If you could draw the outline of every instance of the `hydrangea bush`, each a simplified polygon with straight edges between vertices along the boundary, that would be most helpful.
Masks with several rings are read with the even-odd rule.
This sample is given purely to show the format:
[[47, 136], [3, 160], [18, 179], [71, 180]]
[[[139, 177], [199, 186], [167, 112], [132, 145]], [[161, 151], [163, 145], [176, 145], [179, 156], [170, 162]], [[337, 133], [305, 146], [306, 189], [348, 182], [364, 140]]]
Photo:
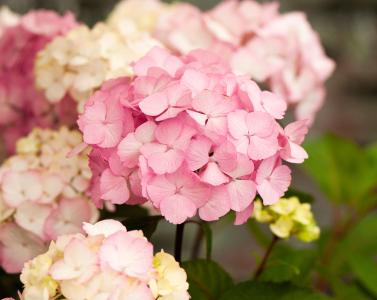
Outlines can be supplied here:
[[[18, 290], [21, 300], [160, 300], [327, 299], [324, 293], [341, 299], [364, 300], [375, 293], [374, 267], [376, 218], [371, 212], [375, 207], [375, 192], [377, 185], [377, 145], [361, 149], [349, 142], [331, 136], [304, 144], [304, 140], [325, 97], [324, 85], [334, 68], [334, 62], [326, 56], [317, 34], [302, 12], [280, 13], [278, 3], [228, 0], [205, 12], [188, 3], [169, 4], [156, 0], [124, 0], [117, 5], [107, 18], [91, 27], [77, 22], [69, 11], [62, 16], [50, 11], [38, 10], [20, 16], [5, 8], [0, 8], [0, 131], [10, 153], [0, 167], [0, 265], [6, 273], [21, 273], [20, 281], [9, 275], [0, 275], [0, 298]], [[211, 257], [212, 239], [211, 223], [220, 220], [216, 233], [226, 226], [245, 224], [264, 253], [255, 262], [254, 276], [239, 284]], [[291, 188], [291, 164], [303, 164], [334, 205], [334, 226], [321, 237], [312, 196]], [[174, 241], [174, 257], [166, 251], [155, 252], [151, 237], [160, 221], [176, 225], [176, 237], [167, 236], [166, 241]], [[184, 225], [198, 226], [190, 261], [182, 257]], [[206, 259], [198, 259], [204, 239], [206, 243]], [[293, 107], [296, 121], [290, 120], [287, 111]], [[296, 246], [298, 242], [314, 242], [306, 247]], [[289, 243], [289, 237], [297, 237], [296, 243]]]

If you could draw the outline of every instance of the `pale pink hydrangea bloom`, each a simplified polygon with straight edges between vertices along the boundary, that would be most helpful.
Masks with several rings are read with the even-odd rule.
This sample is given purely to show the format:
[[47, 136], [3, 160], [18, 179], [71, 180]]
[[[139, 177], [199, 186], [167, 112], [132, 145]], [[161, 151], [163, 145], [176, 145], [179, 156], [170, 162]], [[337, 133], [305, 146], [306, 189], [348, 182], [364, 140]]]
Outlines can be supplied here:
[[313, 30], [304, 14], [299, 12], [284, 14], [272, 20], [257, 30], [255, 36], [236, 51], [231, 60], [232, 67], [237, 73], [247, 74], [260, 81], [268, 82], [272, 90], [286, 99], [287, 103], [295, 107], [296, 118], [300, 120], [307, 119], [311, 124], [317, 112], [323, 104], [325, 93], [324, 84], [334, 70], [334, 62], [326, 56], [322, 47], [317, 33]]
[[52, 242], [47, 252], [36, 257], [25, 264], [21, 276], [24, 287], [22, 295], [25, 300], [50, 300], [62, 297], [67, 300], [88, 299], [86, 300], [105, 299], [119, 300], [128, 299], [140, 300], [169, 299], [189, 300], [188, 291], [187, 275], [172, 256], [162, 251], [153, 256], [153, 246], [143, 235], [142, 231], [128, 231], [120, 222], [113, 220], [105, 220], [92, 225], [84, 222], [83, 228], [84, 234], [61, 235], [57, 238], [56, 242]]
[[153, 46], [160, 45], [158, 41], [150, 37], [148, 33], [136, 29], [133, 31], [123, 33], [122, 28], [118, 28], [121, 24], [110, 25], [103, 23], [98, 23], [91, 29], [84, 25], [70, 31], [66, 36], [57, 37], [42, 50], [38, 54], [35, 65], [36, 82], [37, 86], [43, 90], [48, 100], [53, 103], [59, 103], [68, 95], [78, 102], [79, 111], [82, 111], [84, 101], [90, 96], [102, 85], [104, 81], [110, 79], [133, 74], [131, 64], [148, 52]]
[[87, 152], [67, 159], [67, 154], [83, 141], [79, 132], [61, 128], [58, 132], [46, 129], [35, 129], [26, 137], [18, 141], [16, 154], [7, 159], [0, 168], [0, 265], [9, 273], [19, 272], [24, 262], [44, 251], [49, 242], [61, 234], [80, 232], [82, 222], [95, 222], [98, 217], [98, 212], [86, 195], [89, 185], [91, 174], [88, 164]]
[[324, 84], [334, 70], [334, 62], [326, 56], [317, 34], [309, 24], [304, 14], [299, 12], [279, 14], [277, 2], [265, 3], [261, 4], [253, 0], [238, 1], [234, 0], [228, 0], [222, 2], [208, 12], [202, 12], [194, 6], [189, 4], [174, 4], [160, 14], [153, 35], [161, 41], [166, 46], [176, 52], [183, 54], [198, 48], [205, 49], [220, 54], [223, 59], [230, 62], [233, 71], [237, 74], [250, 76], [254, 80], [265, 83], [274, 92], [283, 97], [287, 104], [295, 109], [296, 118], [300, 120], [308, 119], [308, 125], [313, 122], [316, 113], [322, 105], [325, 95]]
[[14, 146], [17, 138], [26, 134], [35, 126], [44, 127], [55, 127], [61, 124], [65, 124], [69, 125], [73, 124], [76, 116], [76, 110], [72, 100], [66, 98], [58, 105], [51, 105], [40, 92], [35, 89], [34, 78], [34, 60], [37, 53], [42, 48], [55, 37], [66, 33], [77, 25], [72, 14], [68, 14], [61, 16], [49, 11], [40, 10], [38, 11], [33, 11], [21, 17], [16, 25], [5, 27], [3, 32], [0, 36], [0, 113], [1, 117], [0, 124], [0, 128], [7, 147], [10, 152], [14, 152]]
[[105, 200], [115, 204], [139, 204], [148, 201], [170, 222], [179, 224], [199, 213], [200, 218], [209, 221], [216, 220], [231, 210], [237, 213], [237, 224], [245, 222], [251, 213], [253, 200], [258, 192], [265, 204], [275, 203], [284, 193], [290, 184], [291, 177], [289, 167], [282, 165], [282, 159], [299, 164], [308, 156], [300, 145], [306, 133], [305, 122], [293, 123], [283, 129], [276, 120], [283, 118], [287, 104], [279, 97], [271, 93], [262, 91], [254, 82], [244, 77], [234, 75], [218, 56], [204, 50], [196, 50], [183, 57], [175, 56], [160, 48], [155, 48], [134, 65], [135, 76], [131, 78], [121, 78], [107, 82], [86, 103], [84, 112], [80, 117], [78, 123], [85, 142], [93, 147], [90, 157], [90, 165], [93, 175], [91, 188], [93, 200], [100, 208]]

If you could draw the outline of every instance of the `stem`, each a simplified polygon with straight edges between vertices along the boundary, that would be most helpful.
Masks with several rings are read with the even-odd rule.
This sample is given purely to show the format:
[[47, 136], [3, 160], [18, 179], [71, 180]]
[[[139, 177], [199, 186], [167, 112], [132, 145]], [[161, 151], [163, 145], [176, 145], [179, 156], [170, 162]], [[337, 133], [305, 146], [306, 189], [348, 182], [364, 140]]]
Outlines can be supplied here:
[[202, 243], [204, 235], [203, 229], [199, 226], [196, 233], [194, 242], [191, 254], [191, 259], [193, 260], [198, 258]]
[[274, 247], [279, 240], [279, 238], [278, 237], [274, 235], [272, 240], [267, 249], [261, 262], [256, 271], [254, 275], [254, 279], [256, 279], [261, 275], [265, 268], [267, 262]]
[[184, 229], [185, 223], [181, 223], [183, 224], [178, 224], [176, 228], [175, 247], [175, 260], [179, 263], [181, 262], [181, 258], [182, 250], [183, 239]]

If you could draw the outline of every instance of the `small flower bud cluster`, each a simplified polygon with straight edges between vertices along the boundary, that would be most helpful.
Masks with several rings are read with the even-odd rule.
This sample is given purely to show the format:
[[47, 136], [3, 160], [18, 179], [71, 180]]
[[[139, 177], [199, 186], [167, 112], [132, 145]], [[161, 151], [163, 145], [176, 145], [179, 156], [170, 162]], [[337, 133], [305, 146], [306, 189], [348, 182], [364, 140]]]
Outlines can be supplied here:
[[289, 198], [283, 198], [275, 204], [267, 207], [263, 207], [261, 201], [255, 201], [254, 206], [254, 211], [253, 216], [256, 221], [269, 224], [270, 229], [274, 235], [280, 238], [289, 238], [290, 236], [294, 236], [298, 239], [305, 242], [310, 242], [319, 238], [320, 233], [320, 229], [317, 225], [311, 210], [311, 205], [308, 203], [300, 203], [298, 197], [293, 197]]
[[0, 249], [1, 255], [0, 264], [8, 272], [19, 272], [24, 262], [45, 250], [46, 244], [61, 234], [80, 232], [82, 222], [95, 222], [98, 217], [98, 212], [86, 195], [91, 175], [86, 152], [67, 159], [67, 154], [75, 147], [81, 143], [82, 138], [78, 131], [71, 131], [64, 127], [57, 131], [46, 129], [35, 129], [26, 137], [19, 140], [17, 144], [17, 153], [5, 161], [0, 169]]

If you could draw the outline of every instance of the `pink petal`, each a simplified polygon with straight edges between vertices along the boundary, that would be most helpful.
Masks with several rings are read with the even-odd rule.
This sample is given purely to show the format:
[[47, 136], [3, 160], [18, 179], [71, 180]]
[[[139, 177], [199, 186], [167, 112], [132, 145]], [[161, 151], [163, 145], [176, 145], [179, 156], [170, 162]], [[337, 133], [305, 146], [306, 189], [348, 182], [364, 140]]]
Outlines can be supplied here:
[[252, 136], [254, 137], [250, 137], [250, 143], [248, 148], [248, 152], [247, 152], [250, 158], [254, 160], [259, 160], [268, 158], [272, 156], [278, 151], [279, 147], [277, 137], [267, 138], [261, 138], [257, 136]]
[[308, 133], [307, 120], [298, 120], [300, 121], [293, 122], [287, 125], [284, 129], [285, 134], [286, 134], [289, 140], [296, 144], [301, 144], [303, 141], [307, 133]]
[[187, 87], [191, 90], [193, 95], [195, 95], [206, 89], [208, 87], [209, 81], [208, 77], [203, 73], [199, 71], [193, 69], [189, 69], [184, 72], [184, 73], [181, 78], [181, 83]]
[[90, 222], [93, 216], [93, 209], [88, 200], [81, 198], [75, 198], [69, 199], [64, 197], [60, 202], [57, 208], [53, 209], [50, 214], [46, 220], [44, 227], [44, 231], [46, 239], [56, 239], [59, 235], [77, 233], [82, 231], [82, 222]]
[[0, 226], [0, 241], [1, 265], [7, 273], [16, 273], [21, 272], [23, 266], [25, 262], [46, 251], [46, 247], [43, 242], [43, 241], [33, 234], [21, 228], [13, 223], [5, 223]]
[[187, 198], [183, 196], [179, 195], [173, 195], [173, 196], [163, 199], [160, 204], [160, 210], [162, 215], [170, 222], [174, 224], [180, 224], [187, 220], [195, 215], [197, 208], [195, 204]]
[[41, 238], [45, 237], [44, 236], [44, 224], [52, 209], [52, 207], [48, 205], [44, 205], [38, 204], [28, 201], [22, 204], [17, 208], [16, 213], [14, 217], [17, 224], [21, 227], [35, 234]]
[[100, 249], [99, 254], [102, 268], [106, 268], [109, 267], [114, 270], [123, 273], [123, 274], [131, 277], [135, 277], [143, 281], [148, 280], [150, 271], [152, 267], [153, 255], [153, 246], [143, 237], [138, 237], [124, 231], [115, 233], [105, 239]]
[[156, 93], [146, 98], [139, 103], [139, 108], [140, 106], [141, 111], [147, 115], [154, 116], [158, 116], [168, 108], [168, 100], [165, 94], [163, 93]]
[[236, 139], [238, 139], [248, 134], [248, 129], [246, 124], [246, 120], [247, 112], [243, 110], [237, 110], [237, 111], [229, 113], [227, 117], [228, 121], [228, 128], [231, 135]]
[[267, 112], [271, 115], [276, 119], [282, 119], [284, 116], [287, 106], [286, 102], [280, 97], [273, 93], [267, 91], [263, 91], [262, 94], [262, 98], [263, 106]]
[[110, 169], [106, 169], [102, 174], [100, 180], [100, 186], [102, 194], [101, 199], [109, 201], [114, 204], [121, 204], [126, 203], [130, 196], [126, 181], [124, 177], [120, 176], [116, 176], [112, 173]]
[[199, 124], [203, 126], [205, 126], [206, 122], [208, 118], [207, 115], [197, 112], [190, 110], [188, 110], [186, 111], [189, 116]]
[[271, 175], [269, 180], [265, 180], [260, 184], [257, 185], [257, 190], [262, 198], [265, 205], [275, 204], [284, 194], [287, 190], [290, 184], [291, 180], [291, 171], [287, 166], [281, 165], [276, 168]]
[[120, 142], [117, 148], [117, 153], [119, 156], [120, 160], [126, 164], [129, 168], [135, 167], [138, 163], [138, 159], [140, 154], [139, 151], [142, 145], [142, 143], [138, 141], [135, 135], [135, 133], [130, 133]]
[[237, 167], [230, 172], [226, 172], [227, 174], [233, 178], [239, 178], [243, 176], [250, 175], [254, 170], [254, 166], [253, 161], [249, 159], [246, 155], [239, 153], [237, 155], [236, 166]]
[[235, 211], [239, 212], [247, 208], [254, 199], [256, 194], [256, 187], [254, 182], [250, 180], [234, 180], [227, 185], [230, 199], [231, 209]]
[[251, 216], [252, 215], [254, 206], [252, 202], [247, 208], [240, 212], [236, 212], [236, 218], [234, 222], [234, 225], [241, 225], [245, 223]]
[[211, 144], [212, 144], [210, 140], [204, 137], [201, 136], [197, 138], [192, 140], [187, 150], [185, 155], [187, 159], [185, 159], [190, 170], [194, 171], [199, 169], [205, 165], [208, 162], [209, 158], [208, 154], [209, 154], [211, 148]]
[[167, 145], [173, 145], [177, 141], [181, 134], [183, 127], [183, 123], [176, 118], [172, 119], [169, 119], [164, 121], [157, 126], [155, 133], [156, 139], [161, 143]]
[[86, 223], [84, 222], [83, 228], [86, 233], [90, 236], [101, 235], [107, 237], [119, 231], [127, 231], [124, 225], [118, 221], [110, 219], [106, 220], [103, 220], [98, 222], [94, 224]]
[[275, 167], [278, 162], [278, 157], [276, 156], [272, 156], [274, 157], [271, 157], [262, 161], [257, 170], [256, 177], [256, 183], [258, 184], [271, 175]]
[[226, 141], [214, 150], [213, 159], [218, 163], [221, 170], [225, 172], [230, 172], [233, 170], [237, 167], [237, 152], [235, 146], [230, 142]]
[[136, 139], [142, 143], [148, 143], [153, 141], [154, 139], [154, 133], [157, 126], [154, 122], [150, 121], [147, 121], [136, 128], [135, 133]]
[[178, 150], [171, 149], [166, 152], [157, 152], [152, 154], [147, 158], [148, 162], [148, 164], [153, 170], [156, 174], [174, 173], [172, 172], [174, 172], [180, 167], [184, 160], [184, 154], [182, 151]]
[[104, 102], [99, 101], [95, 101], [90, 105], [86, 105], [85, 110], [85, 112], [82, 118], [84, 118], [88, 120], [89, 121], [96, 121], [94, 122], [101, 121], [105, 121], [106, 115], [106, 106]]
[[218, 165], [214, 162], [209, 162], [203, 172], [201, 172], [200, 177], [202, 181], [212, 185], [215, 186], [222, 185], [220, 184], [226, 183], [230, 180], [229, 179], [220, 169]]
[[121, 138], [122, 132], [123, 132], [122, 121], [117, 121], [119, 122], [107, 124], [104, 129], [104, 136], [103, 141], [101, 141], [98, 145], [103, 148], [110, 148], [116, 146], [119, 142]]
[[263, 112], [250, 112], [246, 117], [246, 121], [249, 133], [261, 137], [266, 137], [271, 135], [272, 133], [276, 128], [275, 120], [268, 114]]
[[134, 70], [135, 74], [140, 76], [144, 76], [148, 74], [148, 70], [153, 67], [157, 67], [161, 68], [166, 71], [169, 75], [174, 76], [178, 69], [180, 69], [183, 65], [182, 61], [178, 58], [169, 53], [167, 50], [158, 47], [154, 47], [153, 49], [149, 51], [146, 55], [134, 64]]
[[221, 187], [216, 187], [212, 189], [212, 193], [210, 198], [207, 203], [203, 206], [199, 208], [199, 215], [202, 220], [209, 221], [213, 221], [217, 220], [221, 217], [228, 213], [230, 209], [230, 202], [229, 197], [226, 186], [219, 186]]
[[83, 134], [83, 139], [86, 144], [93, 145], [99, 144], [103, 142], [105, 133], [105, 127], [103, 124], [99, 123], [94, 123], [92, 124], [88, 124], [84, 127]]
[[308, 158], [308, 155], [304, 148], [297, 144], [290, 142], [288, 142], [288, 143], [284, 149], [282, 149], [281, 156], [281, 158], [289, 162], [294, 163], [300, 163], [304, 162], [304, 160]]
[[163, 176], [159, 175], [161, 176], [156, 176], [150, 180], [147, 185], [147, 192], [153, 203], [156, 207], [159, 207], [161, 201], [175, 194], [176, 190], [176, 186], [167, 179], [166, 176]]
[[177, 115], [183, 111], [185, 111], [185, 108], [183, 108], [169, 107], [166, 111], [156, 118], [156, 121], [161, 121], [172, 118], [176, 117]]

